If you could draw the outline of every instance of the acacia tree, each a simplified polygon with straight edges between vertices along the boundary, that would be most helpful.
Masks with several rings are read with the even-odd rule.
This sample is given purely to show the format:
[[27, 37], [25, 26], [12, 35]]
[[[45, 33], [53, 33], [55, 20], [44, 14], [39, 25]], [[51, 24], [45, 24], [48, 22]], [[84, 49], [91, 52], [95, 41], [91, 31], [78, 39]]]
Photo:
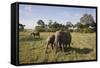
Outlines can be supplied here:
[[43, 20], [39, 20], [38, 19], [37, 24], [44, 28], [45, 26], [45, 24]]
[[44, 21], [40, 19], [40, 20], [37, 21], [38, 26], [35, 26], [35, 30], [37, 31], [44, 32], [45, 30], [46, 25]]
[[80, 23], [81, 23], [87, 27], [92, 26], [94, 27], [95, 23], [95, 22], [92, 15], [90, 14], [84, 14], [80, 19]]

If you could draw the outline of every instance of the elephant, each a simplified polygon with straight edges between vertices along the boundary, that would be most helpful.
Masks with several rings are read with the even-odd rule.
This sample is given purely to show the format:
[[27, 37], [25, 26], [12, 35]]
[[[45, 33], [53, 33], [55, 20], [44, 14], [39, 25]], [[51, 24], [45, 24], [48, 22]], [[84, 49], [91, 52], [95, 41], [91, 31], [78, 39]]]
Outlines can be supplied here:
[[61, 51], [64, 50], [64, 47], [67, 47], [68, 44], [70, 48], [70, 46], [72, 37], [70, 31], [67, 31], [67, 32], [59, 30], [60, 31], [56, 31], [55, 35], [54, 46], [56, 46], [56, 51], [58, 47], [59, 47]]
[[40, 32], [36, 31], [38, 32], [33, 32], [30, 34], [34, 36], [34, 39], [36, 35], [37, 36], [40, 38]]
[[47, 49], [49, 44], [50, 45], [51, 43], [52, 50], [54, 48], [53, 44], [54, 44], [55, 37], [54, 33], [53, 35], [48, 36], [47, 41]]

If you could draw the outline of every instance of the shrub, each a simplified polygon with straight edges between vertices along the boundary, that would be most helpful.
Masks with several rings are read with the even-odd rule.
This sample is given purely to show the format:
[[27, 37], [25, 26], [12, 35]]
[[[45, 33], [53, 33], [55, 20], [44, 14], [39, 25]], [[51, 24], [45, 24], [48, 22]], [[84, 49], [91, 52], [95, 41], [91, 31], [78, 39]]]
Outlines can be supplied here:
[[80, 32], [85, 33], [93, 33], [95, 31], [93, 29], [87, 28], [83, 28], [85, 29], [81, 29]]
[[68, 30], [71, 32], [73, 32], [73, 29]]

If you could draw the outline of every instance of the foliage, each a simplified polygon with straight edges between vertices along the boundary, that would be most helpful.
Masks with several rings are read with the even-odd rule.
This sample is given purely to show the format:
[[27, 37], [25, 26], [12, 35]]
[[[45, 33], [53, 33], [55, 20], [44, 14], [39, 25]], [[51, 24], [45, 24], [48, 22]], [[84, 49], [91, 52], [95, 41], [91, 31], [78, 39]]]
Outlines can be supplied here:
[[[64, 25], [59, 22], [56, 21], [53, 21], [53, 20], [49, 20], [48, 24], [45, 24], [45, 22], [43, 20], [39, 20], [37, 21], [38, 26], [35, 27], [35, 30], [40, 31], [40, 32], [54, 32], [58, 30], [70, 30], [71, 32], [74, 32], [75, 31], [75, 32], [81, 32], [84, 33], [85, 32], [85, 33], [89, 33], [90, 32], [91, 33], [91, 32], [95, 32], [96, 31], [96, 22], [94, 21], [93, 16], [91, 14], [83, 14], [83, 16], [80, 18], [80, 22], [77, 22], [76, 24], [72, 24], [72, 22], [69, 21], [67, 22], [66, 22], [66, 25]], [[92, 28], [89, 28], [89, 27], [92, 27]], [[74, 29], [75, 27], [76, 29]], [[72, 27], [72, 28], [71, 27]], [[71, 29], [70, 29], [71, 28]]]
[[[65, 25], [59, 24], [59, 23], [55, 21], [56, 22], [52, 22], [52, 20], [50, 20], [48, 25], [46, 25], [43, 27], [44, 26], [37, 24], [39, 25], [35, 27], [35, 30], [42, 32], [54, 32], [58, 30], [63, 30], [67, 29]], [[37, 23], [38, 23], [38, 22], [37, 21]], [[45, 24], [45, 23], [44, 22], [44, 24]]]
[[90, 24], [94, 23], [94, 20], [92, 15], [90, 14], [85, 14], [80, 18], [80, 22], [84, 23], [82, 24], [87, 24], [92, 25]]
[[47, 30], [43, 27], [41, 26], [37, 26], [36, 25], [35, 30], [41, 32], [45, 32]]
[[44, 28], [45, 26], [45, 24], [43, 20], [38, 20], [37, 24]]
[[82, 29], [80, 32], [83, 33], [93, 33], [94, 32], [93, 29], [87, 28]]
[[66, 25], [68, 27], [72, 27], [73, 26], [72, 22], [67, 22]]

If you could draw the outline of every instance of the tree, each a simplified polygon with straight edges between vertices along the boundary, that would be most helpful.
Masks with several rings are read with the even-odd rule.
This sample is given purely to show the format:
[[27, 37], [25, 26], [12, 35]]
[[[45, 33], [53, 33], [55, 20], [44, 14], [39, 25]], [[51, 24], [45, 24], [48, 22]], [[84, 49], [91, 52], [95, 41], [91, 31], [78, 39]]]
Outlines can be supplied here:
[[80, 19], [80, 23], [81, 23], [86, 26], [88, 27], [93, 25], [95, 23], [92, 15], [90, 14], [84, 14]]
[[48, 27], [51, 28], [52, 28], [52, 24], [53, 24], [52, 20], [49, 20]]
[[44, 28], [45, 26], [45, 24], [43, 20], [39, 20], [38, 19], [37, 24]]
[[83, 29], [84, 27], [84, 25], [80, 23], [78, 23], [78, 27], [79, 29]]
[[68, 29], [70, 29], [68, 28], [73, 26], [72, 22], [68, 21], [70, 22], [66, 22], [66, 24], [65, 28]]
[[52, 25], [53, 28], [58, 28], [59, 27], [59, 23], [58, 23], [55, 21]]
[[61, 24], [59, 24], [59, 23], [55, 21], [56, 22], [52, 22], [52, 20], [48, 22], [50, 23], [48, 25], [50, 30], [53, 31], [61, 30], [65, 29], [65, 26]]
[[19, 23], [19, 31], [23, 31], [25, 26], [25, 25]]
[[72, 27], [74, 25], [70, 22], [67, 22], [66, 25], [68, 27]]

